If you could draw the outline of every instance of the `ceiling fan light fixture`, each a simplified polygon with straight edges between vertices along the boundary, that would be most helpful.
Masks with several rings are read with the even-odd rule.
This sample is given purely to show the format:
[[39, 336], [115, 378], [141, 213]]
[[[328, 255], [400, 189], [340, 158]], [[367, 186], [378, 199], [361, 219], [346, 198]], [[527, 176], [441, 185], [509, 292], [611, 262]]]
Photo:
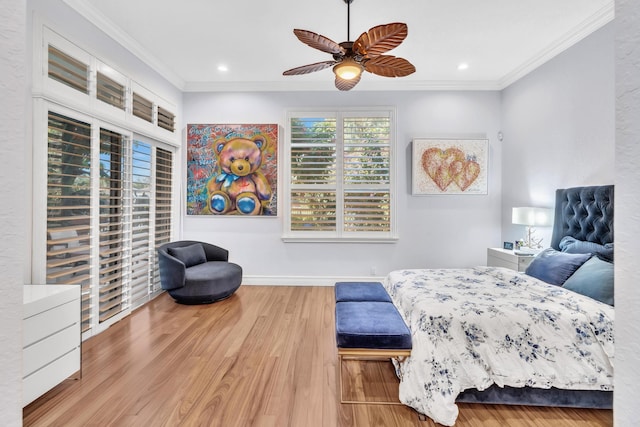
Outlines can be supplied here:
[[351, 41], [349, 36], [350, 18], [349, 6], [354, 0], [343, 0], [347, 5], [347, 41], [338, 43], [324, 36], [311, 31], [297, 29], [293, 30], [295, 36], [303, 43], [313, 48], [332, 55], [332, 60], [318, 62], [290, 69], [283, 72], [284, 76], [302, 75], [332, 67], [335, 77], [335, 87], [342, 91], [349, 91], [358, 84], [364, 71], [384, 77], [402, 77], [407, 76], [415, 72], [415, 68], [410, 62], [403, 58], [384, 54], [402, 43], [409, 31], [405, 23], [395, 22], [388, 24], [378, 25], [361, 34], [355, 41]]
[[345, 80], [351, 80], [356, 78], [360, 76], [363, 70], [363, 66], [351, 58], [344, 58], [342, 61], [333, 67], [333, 71], [335, 75]]

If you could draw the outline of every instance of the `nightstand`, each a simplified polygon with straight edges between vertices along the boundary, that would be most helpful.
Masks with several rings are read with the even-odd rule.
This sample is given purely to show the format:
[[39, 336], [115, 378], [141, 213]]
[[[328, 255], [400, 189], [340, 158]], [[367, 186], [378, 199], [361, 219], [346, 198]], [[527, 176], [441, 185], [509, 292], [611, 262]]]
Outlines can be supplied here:
[[534, 258], [534, 255], [516, 255], [513, 250], [507, 250], [499, 248], [487, 248], [487, 266], [504, 267], [517, 271], [524, 272]]

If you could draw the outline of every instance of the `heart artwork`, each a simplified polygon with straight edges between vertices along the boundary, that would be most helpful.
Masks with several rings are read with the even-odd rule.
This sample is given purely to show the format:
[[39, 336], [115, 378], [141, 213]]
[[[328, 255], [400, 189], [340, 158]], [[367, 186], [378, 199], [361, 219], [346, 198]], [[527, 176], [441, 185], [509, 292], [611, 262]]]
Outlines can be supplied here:
[[464, 192], [479, 176], [481, 169], [479, 164], [474, 160], [468, 160], [464, 152], [457, 148], [448, 148], [445, 150], [433, 147], [424, 151], [422, 157], [422, 168], [441, 191], [445, 191], [453, 181]]

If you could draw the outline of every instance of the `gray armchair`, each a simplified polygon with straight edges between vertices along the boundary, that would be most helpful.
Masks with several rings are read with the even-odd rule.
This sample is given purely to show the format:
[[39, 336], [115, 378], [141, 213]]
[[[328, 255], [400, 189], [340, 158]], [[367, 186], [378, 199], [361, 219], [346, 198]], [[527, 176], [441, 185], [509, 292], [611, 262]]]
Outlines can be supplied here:
[[232, 295], [238, 288], [242, 281], [242, 269], [239, 265], [228, 262], [228, 250], [208, 243], [195, 241], [177, 241], [164, 244], [158, 248], [158, 258], [160, 273], [161, 285], [178, 303], [187, 304], [203, 304], [210, 303], [224, 299]]

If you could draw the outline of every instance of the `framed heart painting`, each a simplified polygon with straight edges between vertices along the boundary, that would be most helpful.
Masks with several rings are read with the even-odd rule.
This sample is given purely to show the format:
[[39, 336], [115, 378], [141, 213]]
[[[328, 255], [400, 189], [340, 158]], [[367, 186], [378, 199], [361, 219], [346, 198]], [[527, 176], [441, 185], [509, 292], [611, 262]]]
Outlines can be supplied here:
[[413, 139], [412, 150], [412, 195], [432, 195], [445, 194], [468, 195], [488, 194], [488, 139]]

